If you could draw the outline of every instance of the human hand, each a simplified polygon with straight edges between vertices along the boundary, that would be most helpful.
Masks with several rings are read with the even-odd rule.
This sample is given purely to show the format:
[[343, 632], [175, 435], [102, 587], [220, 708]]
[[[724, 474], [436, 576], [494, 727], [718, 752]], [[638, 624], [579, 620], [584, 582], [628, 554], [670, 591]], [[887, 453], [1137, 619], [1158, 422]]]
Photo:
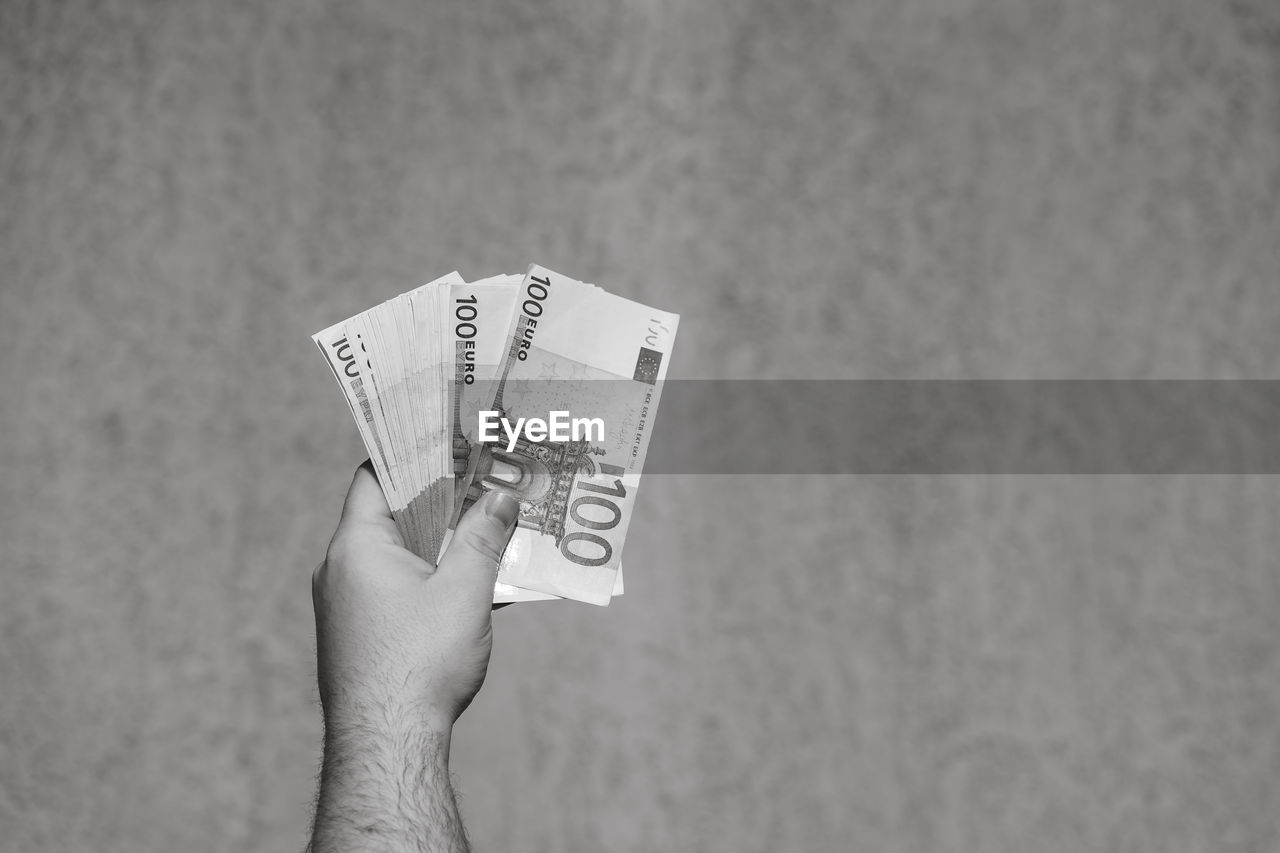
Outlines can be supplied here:
[[328, 732], [409, 724], [444, 736], [480, 689], [486, 673], [492, 644], [491, 603], [498, 562], [515, 527], [519, 504], [509, 495], [491, 492], [460, 520], [450, 547], [436, 568], [406, 549], [369, 462], [357, 469], [326, 558], [313, 574], [313, 598], [316, 615], [319, 687]]
[[311, 843], [313, 853], [358, 849], [464, 851], [468, 848], [449, 778], [448, 762], [451, 727], [483, 684], [492, 645], [491, 604], [497, 565], [515, 526], [519, 506], [512, 496], [492, 492], [465, 514], [438, 569], [407, 551], [368, 461], [357, 470], [324, 562], [314, 571], [312, 588], [317, 630], [318, 679], [325, 720], [325, 747]]

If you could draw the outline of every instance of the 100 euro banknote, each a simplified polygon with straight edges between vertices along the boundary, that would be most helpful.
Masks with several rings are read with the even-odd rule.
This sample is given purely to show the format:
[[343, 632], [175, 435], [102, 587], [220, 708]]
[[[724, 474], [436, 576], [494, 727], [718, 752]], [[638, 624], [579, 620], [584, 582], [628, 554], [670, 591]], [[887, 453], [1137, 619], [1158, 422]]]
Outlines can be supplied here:
[[[504, 352], [495, 377], [487, 382], [477, 379], [481, 395], [461, 395], [457, 429], [474, 445], [456, 493], [455, 517], [493, 488], [512, 492], [522, 505], [517, 528], [497, 573], [499, 583], [606, 606], [615, 588], [622, 549], [633, 512], [643, 466], [679, 320], [678, 315], [651, 308], [535, 265], [521, 281], [504, 339]], [[532, 434], [485, 443], [480, 429], [484, 420], [504, 420], [508, 425], [552, 417], [557, 412], [600, 424], [590, 436], [558, 441], [539, 440]]]

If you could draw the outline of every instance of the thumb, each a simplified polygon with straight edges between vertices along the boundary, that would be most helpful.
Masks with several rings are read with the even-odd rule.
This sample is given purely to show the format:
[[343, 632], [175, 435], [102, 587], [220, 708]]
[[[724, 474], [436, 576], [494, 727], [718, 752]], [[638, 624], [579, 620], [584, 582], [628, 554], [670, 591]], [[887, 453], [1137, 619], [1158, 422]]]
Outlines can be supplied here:
[[473, 591], [487, 602], [491, 601], [496, 574], [503, 553], [515, 529], [519, 511], [519, 503], [509, 492], [491, 491], [465, 513], [457, 525], [451, 544], [441, 560], [437, 575], [454, 578], [455, 582]]

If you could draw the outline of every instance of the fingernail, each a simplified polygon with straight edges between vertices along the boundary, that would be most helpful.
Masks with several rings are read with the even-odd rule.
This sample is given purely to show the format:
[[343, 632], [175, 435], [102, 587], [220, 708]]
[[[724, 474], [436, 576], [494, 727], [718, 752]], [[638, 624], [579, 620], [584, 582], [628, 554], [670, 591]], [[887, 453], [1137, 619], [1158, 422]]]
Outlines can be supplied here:
[[509, 493], [499, 491], [490, 492], [485, 508], [486, 515], [500, 521], [504, 527], [508, 527], [515, 523], [519, 512], [519, 502]]

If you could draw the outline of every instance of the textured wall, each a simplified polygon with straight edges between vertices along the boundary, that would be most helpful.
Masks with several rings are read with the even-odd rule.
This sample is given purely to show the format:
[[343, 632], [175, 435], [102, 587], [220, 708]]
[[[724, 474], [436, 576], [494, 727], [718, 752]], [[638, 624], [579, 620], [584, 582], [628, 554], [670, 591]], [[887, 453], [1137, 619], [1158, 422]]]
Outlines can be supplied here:
[[[303, 846], [319, 745], [309, 584], [362, 448], [309, 333], [455, 266], [473, 277], [541, 262], [684, 314], [672, 375], [704, 377], [1051, 378], [1277, 378], [1280, 368], [1280, 6], [1255, 2], [632, 2], [77, 3], [7, 1], [0, 6], [0, 850], [20, 851], [288, 850]], [[1264, 477], [664, 477], [647, 482], [627, 552], [628, 595], [613, 606], [526, 605], [501, 612], [490, 682], [461, 724], [454, 753], [466, 820], [481, 850], [1267, 851], [1280, 844], [1280, 480]]]

